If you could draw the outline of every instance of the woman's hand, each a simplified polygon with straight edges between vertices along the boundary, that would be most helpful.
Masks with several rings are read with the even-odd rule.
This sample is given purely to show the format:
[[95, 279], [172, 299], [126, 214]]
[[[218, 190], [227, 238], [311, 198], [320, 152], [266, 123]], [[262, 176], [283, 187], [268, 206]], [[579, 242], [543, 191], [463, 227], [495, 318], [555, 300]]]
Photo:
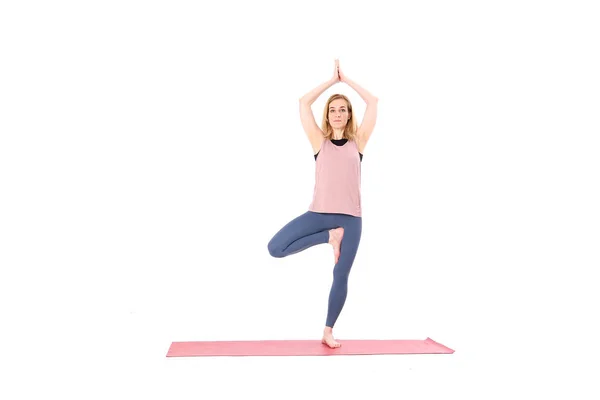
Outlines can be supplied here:
[[340, 82], [339, 67], [339, 60], [337, 59], [335, 59], [335, 64], [334, 69], [333, 76], [331, 79], [332, 83], [336, 83]]
[[342, 82], [346, 82], [346, 78], [342, 71], [341, 70], [339, 66], [339, 62], [340, 61], [336, 60], [336, 65], [337, 65], [339, 81]]

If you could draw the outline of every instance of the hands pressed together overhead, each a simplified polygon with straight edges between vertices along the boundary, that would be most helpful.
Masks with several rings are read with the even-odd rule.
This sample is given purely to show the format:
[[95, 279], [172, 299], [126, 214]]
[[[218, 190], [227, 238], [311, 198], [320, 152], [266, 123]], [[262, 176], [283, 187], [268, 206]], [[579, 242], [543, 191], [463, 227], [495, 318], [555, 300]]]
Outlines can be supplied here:
[[332, 78], [334, 82], [345, 82], [346, 78], [339, 66], [339, 60], [337, 59], [335, 59], [335, 64], [333, 78]]

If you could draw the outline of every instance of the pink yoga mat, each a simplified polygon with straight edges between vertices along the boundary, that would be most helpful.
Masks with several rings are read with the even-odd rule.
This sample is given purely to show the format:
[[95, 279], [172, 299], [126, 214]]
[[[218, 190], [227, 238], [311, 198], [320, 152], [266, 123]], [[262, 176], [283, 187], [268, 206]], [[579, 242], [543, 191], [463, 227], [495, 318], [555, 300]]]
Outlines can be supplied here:
[[220, 356], [317, 356], [340, 355], [371, 355], [394, 354], [453, 354], [453, 350], [428, 338], [424, 340], [338, 340], [342, 346], [334, 349], [328, 347], [319, 340], [275, 340], [253, 341], [218, 341], [172, 342], [166, 357]]

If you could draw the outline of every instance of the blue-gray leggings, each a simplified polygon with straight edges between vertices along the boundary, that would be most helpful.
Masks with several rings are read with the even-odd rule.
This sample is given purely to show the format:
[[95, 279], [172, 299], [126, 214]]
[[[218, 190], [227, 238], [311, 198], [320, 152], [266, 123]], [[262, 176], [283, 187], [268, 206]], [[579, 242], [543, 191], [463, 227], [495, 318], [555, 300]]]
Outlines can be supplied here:
[[320, 213], [308, 211], [288, 223], [272, 238], [268, 244], [269, 253], [274, 257], [285, 257], [297, 253], [315, 245], [329, 243], [329, 230], [340, 227], [344, 227], [344, 234], [340, 248], [340, 256], [333, 270], [333, 281], [330, 292], [326, 322], [326, 326], [333, 328], [346, 300], [349, 274], [358, 249], [362, 230], [362, 218], [350, 215], [333, 213]]

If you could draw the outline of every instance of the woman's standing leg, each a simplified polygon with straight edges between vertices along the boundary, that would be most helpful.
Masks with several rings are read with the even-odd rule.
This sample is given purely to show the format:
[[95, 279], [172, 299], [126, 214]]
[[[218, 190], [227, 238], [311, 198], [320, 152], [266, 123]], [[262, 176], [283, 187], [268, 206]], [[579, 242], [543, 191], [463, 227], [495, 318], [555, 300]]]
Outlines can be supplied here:
[[328, 243], [330, 238], [329, 230], [336, 227], [330, 225], [332, 220], [321, 214], [309, 211], [297, 217], [288, 223], [275, 234], [268, 244], [269, 253], [274, 257], [281, 258], [297, 253], [318, 244]]
[[347, 296], [349, 275], [358, 250], [362, 232], [362, 218], [348, 215], [339, 215], [336, 217], [338, 225], [344, 228], [344, 234], [341, 246], [341, 251], [339, 259], [333, 270], [333, 280], [329, 296], [328, 309], [323, 339], [322, 341], [332, 347], [338, 347], [341, 345], [333, 339], [332, 329], [343, 308]]

